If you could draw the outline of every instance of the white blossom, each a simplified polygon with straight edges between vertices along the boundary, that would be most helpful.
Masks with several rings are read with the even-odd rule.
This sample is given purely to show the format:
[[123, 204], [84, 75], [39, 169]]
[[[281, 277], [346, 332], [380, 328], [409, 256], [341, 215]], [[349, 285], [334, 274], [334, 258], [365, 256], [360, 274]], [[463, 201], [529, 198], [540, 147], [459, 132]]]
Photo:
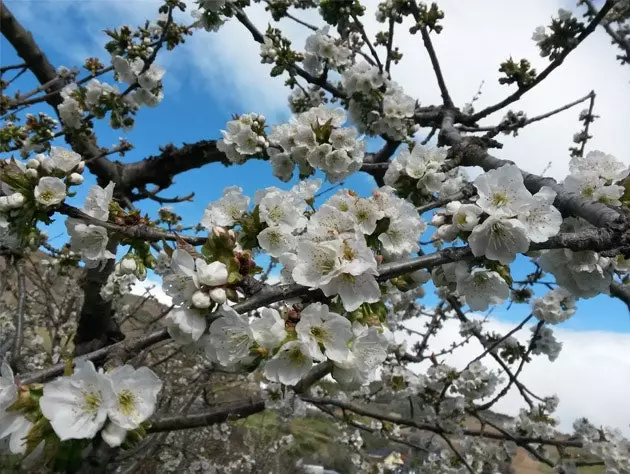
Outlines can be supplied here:
[[358, 324], [353, 328], [355, 336], [350, 345], [350, 352], [348, 357], [344, 361], [336, 362], [332, 374], [335, 379], [344, 386], [352, 386], [361, 385], [372, 378], [376, 369], [384, 362], [387, 356], [387, 350], [388, 344], [387, 340], [379, 331], [377, 327], [365, 327]]
[[285, 322], [280, 316], [277, 310], [270, 308], [263, 308], [261, 311], [261, 317], [253, 320], [250, 324], [251, 331], [256, 342], [267, 349], [274, 349], [286, 338], [287, 334], [285, 328]]
[[533, 314], [540, 320], [553, 324], [557, 324], [565, 321], [575, 314], [576, 308], [576, 303], [575, 299], [568, 291], [561, 287], [549, 291], [543, 298], [535, 298], [533, 301]]
[[264, 372], [265, 377], [269, 380], [291, 386], [296, 385], [302, 377], [306, 375], [313, 365], [308, 344], [301, 341], [290, 341], [283, 345], [274, 356], [271, 360], [267, 361], [265, 365]]
[[516, 165], [505, 165], [497, 169], [492, 170], [480, 175], [474, 180], [474, 184], [478, 192], [479, 198], [476, 203], [479, 206], [487, 213], [494, 217], [513, 217], [520, 213], [526, 205], [530, 203], [532, 199], [532, 194], [524, 187], [522, 173]]
[[61, 179], [49, 176], [45, 176], [40, 179], [34, 190], [34, 196], [36, 201], [44, 207], [49, 207], [61, 203], [65, 198], [67, 194], [66, 191], [66, 185]]
[[[304, 342], [307, 346], [310, 357], [316, 360], [325, 360], [326, 357], [334, 361], [341, 362], [348, 357], [349, 352], [347, 343], [352, 339], [352, 331], [350, 321], [336, 313], [329, 311], [328, 306], [320, 303], [312, 303], [303, 310], [300, 315], [300, 320], [296, 326], [296, 332], [300, 341]], [[325, 348], [325, 357], [319, 348], [320, 344]]]
[[210, 231], [216, 226], [225, 227], [233, 226], [237, 221], [246, 212], [249, 205], [249, 198], [243, 195], [240, 187], [235, 186], [225, 188], [223, 192], [223, 196], [218, 200], [207, 205], [202, 218], [201, 223], [204, 227]]
[[56, 169], [64, 173], [68, 173], [75, 169], [81, 161], [81, 155], [70, 150], [68, 150], [62, 147], [51, 146], [51, 149], [48, 160], [52, 168]]
[[559, 210], [553, 206], [553, 202], [556, 196], [556, 192], [549, 187], [544, 186], [533, 196], [533, 200], [525, 206], [517, 218], [526, 226], [527, 237], [534, 242], [545, 242], [551, 237], [555, 236], [560, 231], [560, 227], [562, 223], [562, 216]]
[[110, 379], [115, 399], [108, 411], [108, 416], [111, 421], [122, 428], [129, 430], [136, 429], [154, 413], [156, 407], [158, 394], [161, 390], [163, 384], [157, 375], [147, 367], [136, 369], [129, 365], [125, 365], [115, 368], [105, 375]]
[[514, 260], [517, 253], [525, 253], [529, 248], [529, 240], [527, 236], [527, 230], [523, 223], [516, 219], [503, 219], [491, 216], [482, 223], [474, 228], [468, 240], [472, 252], [476, 257], [483, 256], [491, 260], [496, 260], [503, 264], [508, 264]]
[[89, 438], [93, 438], [103, 426], [106, 420], [108, 412], [115, 402], [115, 395], [113, 391], [111, 381], [101, 372], [97, 372], [91, 361], [82, 361], [77, 363], [74, 374], [68, 377], [60, 377], [55, 380], [44, 385], [43, 394], [39, 401], [42, 413], [49, 421], [54, 431], [61, 440]]
[[32, 427], [32, 423], [20, 413], [6, 410], [18, 399], [18, 389], [14, 379], [13, 371], [7, 363], [4, 361], [0, 367], [0, 440], [9, 437], [9, 449], [11, 453], [16, 454], [24, 453], [26, 449], [26, 443], [25, 438]]
[[221, 317], [212, 322], [209, 329], [209, 341], [216, 351], [216, 356], [220, 364], [225, 365], [230, 365], [241, 361], [248, 357], [253, 344], [255, 342], [253, 333], [248, 321], [244, 316], [240, 315], [230, 307], [224, 305]]
[[471, 272], [460, 276], [457, 280], [457, 291], [460, 296], [464, 297], [471, 310], [476, 311], [486, 311], [490, 305], [500, 304], [508, 298], [510, 291], [509, 287], [502, 277], [496, 271], [490, 271], [480, 268], [475, 268]]
[[165, 319], [167, 325], [175, 327], [185, 337], [190, 337], [194, 341], [198, 340], [202, 335], [206, 328], [206, 319], [202, 314], [193, 309], [190, 309], [186, 307], [177, 307], [172, 309], [167, 315]]
[[279, 257], [283, 254], [294, 250], [296, 246], [296, 238], [288, 231], [282, 227], [272, 226], [274, 227], [268, 227], [258, 234], [257, 239], [260, 247], [273, 257]]

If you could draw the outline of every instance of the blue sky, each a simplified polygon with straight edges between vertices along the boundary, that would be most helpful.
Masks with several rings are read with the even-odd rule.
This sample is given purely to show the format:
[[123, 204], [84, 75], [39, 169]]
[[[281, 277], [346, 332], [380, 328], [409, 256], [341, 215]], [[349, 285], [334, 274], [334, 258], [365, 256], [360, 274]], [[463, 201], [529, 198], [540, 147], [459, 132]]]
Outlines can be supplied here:
[[[112, 146], [123, 136], [136, 147], [122, 159], [126, 163], [159, 153], [159, 147], [171, 142], [177, 146], [203, 139], [220, 138], [219, 131], [234, 113], [263, 112], [275, 123], [290, 116], [286, 101], [287, 92], [280, 100], [278, 85], [267, 86], [268, 77], [258, 87], [229, 63], [230, 58], [212, 55], [226, 48], [226, 36], [212, 35], [199, 32], [193, 40], [181, 50], [158, 55], [158, 64], [166, 65], [165, 98], [156, 109], [143, 108], [138, 114], [135, 128], [130, 132], [110, 130], [106, 122], [95, 126], [100, 146]], [[45, 49], [53, 65], [80, 65], [80, 59], [92, 55], [106, 61], [107, 55], [101, 47], [105, 40], [103, 28], [118, 26], [131, 7], [121, 2], [85, 2], [60, 2], [55, 5], [44, 2], [6, 1], [27, 29], [32, 31], [36, 41]], [[175, 205], [175, 210], [184, 217], [185, 224], [197, 224], [207, 203], [220, 197], [225, 186], [238, 185], [251, 197], [258, 189], [269, 186], [287, 188], [295, 183], [284, 183], [273, 177], [268, 163], [253, 161], [241, 166], [225, 167], [219, 163], [178, 175], [172, 188], [163, 194], [167, 196], [182, 195], [194, 191], [196, 195], [194, 202]], [[577, 314], [561, 327], [574, 330], [598, 330], [630, 333], [630, 317], [623, 303], [605, 296], [579, 302]], [[495, 308], [493, 316], [505, 322], [518, 322], [529, 313], [529, 305], [513, 305], [509, 312], [505, 307]], [[348, 179], [346, 185], [362, 194], [370, 193], [375, 181], [368, 175], [359, 172]], [[20, 62], [10, 45], [2, 37], [0, 44], [1, 64], [11, 64]], [[513, 267], [513, 276], [517, 279], [534, 269], [525, 258], [520, 258]], [[49, 232], [55, 245], [61, 244], [65, 238], [56, 236], [66, 231], [61, 220], [50, 227]], [[72, 203], [80, 207], [88, 187], [93, 181], [89, 177]], [[139, 206], [154, 217], [159, 206], [151, 201], [142, 201]], [[21, 90], [29, 90], [35, 83], [33, 78], [26, 78], [18, 83]], [[425, 305], [430, 306], [435, 300], [432, 289], [428, 284]], [[152, 12], [143, 1], [139, 10]], [[473, 93], [479, 84], [475, 83], [466, 88]], [[103, 3], [111, 5], [111, 13], [102, 7]], [[48, 107], [42, 106], [36, 109], [51, 113]], [[571, 130], [577, 131], [578, 123], [571, 123]], [[237, 64], [241, 59], [231, 56], [231, 61]], [[251, 51], [243, 51], [243, 56], [251, 55]], [[198, 55], [191, 59], [180, 55]], [[540, 158], [542, 164], [552, 158]], [[54, 25], [65, 25], [64, 31]], [[370, 150], [374, 150], [377, 144], [370, 144]], [[566, 140], [562, 146], [566, 149], [569, 145]], [[275, 79], [281, 87], [283, 80]], [[207, 64], [216, 60], [216, 66]], [[625, 153], [625, 144], [619, 148]], [[257, 50], [251, 42], [249, 48]], [[205, 50], [209, 57], [202, 56]]]

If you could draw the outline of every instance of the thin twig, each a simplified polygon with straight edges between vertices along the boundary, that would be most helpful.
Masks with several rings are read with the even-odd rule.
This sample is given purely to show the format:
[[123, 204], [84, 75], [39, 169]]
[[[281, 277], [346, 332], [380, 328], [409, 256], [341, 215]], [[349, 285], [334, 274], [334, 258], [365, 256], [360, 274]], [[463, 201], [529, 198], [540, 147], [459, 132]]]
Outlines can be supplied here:
[[609, 11], [614, 7], [615, 0], [607, 0], [603, 7], [590, 23], [575, 40], [570, 47], [564, 49], [553, 62], [530, 83], [526, 86], [519, 89], [501, 101], [480, 111], [471, 117], [471, 121], [475, 122], [503, 108], [520, 99], [526, 93], [535, 87], [539, 84], [556, 69], [560, 66], [569, 54], [574, 50], [593, 32]]

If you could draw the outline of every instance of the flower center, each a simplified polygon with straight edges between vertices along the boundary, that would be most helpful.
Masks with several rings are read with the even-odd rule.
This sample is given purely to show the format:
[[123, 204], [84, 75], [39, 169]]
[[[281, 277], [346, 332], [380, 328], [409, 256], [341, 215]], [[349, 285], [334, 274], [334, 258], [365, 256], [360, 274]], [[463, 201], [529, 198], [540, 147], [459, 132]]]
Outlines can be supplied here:
[[96, 412], [100, 407], [102, 403], [102, 394], [98, 391], [91, 392], [83, 391], [84, 403], [84, 410], [88, 412]]
[[273, 221], [277, 221], [281, 220], [284, 216], [284, 211], [278, 206], [273, 207], [269, 212], [269, 218]]
[[40, 196], [42, 200], [48, 201], [53, 199], [54, 195], [51, 191], [44, 191]]
[[130, 415], [134, 410], [136, 397], [134, 393], [127, 389], [123, 389], [118, 395], [118, 404], [121, 412], [125, 415]]
[[504, 193], [494, 193], [492, 199], [492, 204], [497, 207], [500, 207], [506, 205], [509, 201], [507, 195]]
[[299, 347], [295, 347], [289, 350], [287, 355], [290, 362], [296, 365], [301, 365], [306, 359], [305, 355], [302, 352]]

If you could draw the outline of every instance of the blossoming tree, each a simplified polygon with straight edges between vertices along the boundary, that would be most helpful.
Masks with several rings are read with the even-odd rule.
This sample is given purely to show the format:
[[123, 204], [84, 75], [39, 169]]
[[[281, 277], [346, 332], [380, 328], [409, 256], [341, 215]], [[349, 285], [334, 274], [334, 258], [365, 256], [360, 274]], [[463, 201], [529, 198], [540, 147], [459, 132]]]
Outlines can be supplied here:
[[[8, 441], [14, 467], [65, 472], [103, 472], [123, 466], [129, 473], [152, 455], [166, 433], [222, 426], [214, 439], [223, 440], [228, 421], [275, 409], [284, 417], [298, 416], [306, 405], [339, 424], [339, 440], [347, 443], [356, 472], [384, 472], [389, 466], [372, 462], [362, 453], [361, 433], [372, 433], [406, 447], [419, 472], [462, 473], [498, 472], [519, 448], [560, 473], [574, 473], [582, 465], [601, 465], [610, 473], [630, 473], [630, 444], [617, 430], [577, 420], [571, 438], [556, 431], [553, 415], [559, 401], [553, 394], [535, 394], [518, 379], [524, 367], [535, 355], [556, 359], [562, 347], [551, 328], [574, 315], [579, 299], [608, 294], [630, 304], [627, 285], [630, 249], [628, 167], [615, 157], [588, 147], [596, 93], [534, 118], [509, 108], [548, 77], [596, 28], [604, 28], [618, 48], [621, 64], [630, 62], [630, 3], [626, 0], [578, 1], [581, 17], [561, 9], [548, 26], [538, 27], [532, 36], [549, 65], [537, 72], [526, 59], [501, 63], [499, 81], [512, 89], [504, 99], [481, 110], [452, 100], [433, 45], [444, 15], [438, 5], [405, 0], [379, 2], [376, 17], [384, 29], [371, 39], [361, 20], [367, 12], [358, 0], [264, 0], [272, 20], [289, 19], [312, 31], [303, 49], [296, 49], [277, 27], [260, 30], [247, 15], [250, 0], [197, 0], [190, 26], [185, 2], [164, 0], [154, 21], [107, 31], [109, 64], [89, 57], [80, 69], [54, 65], [5, 4], [0, 3], [2, 33], [24, 63], [1, 66], [1, 150], [0, 243], [17, 296], [11, 323], [1, 326], [0, 437]], [[99, 146], [94, 124], [108, 121], [113, 129], [132, 129], [138, 109], [158, 106], [164, 94], [159, 52], [176, 48], [190, 35], [211, 34], [227, 22], [239, 22], [260, 48], [261, 62], [272, 65], [271, 75], [285, 77], [293, 117], [286, 123], [270, 124], [262, 114], [246, 113], [229, 119], [219, 139], [162, 148], [160, 154], [131, 162], [111, 158], [133, 148], [127, 140], [110, 149]], [[185, 231], [171, 208], [163, 208], [157, 216], [142, 215], [138, 202], [178, 203], [193, 197], [163, 198], [178, 173], [218, 163], [238, 167], [253, 159], [267, 160], [279, 182], [289, 182], [297, 172], [301, 181], [291, 188], [268, 187], [246, 197], [238, 186], [226, 187], [221, 198], [208, 204], [199, 225]], [[26, 310], [25, 264], [38, 250], [48, 252], [53, 274], [80, 260], [85, 274], [73, 316], [48, 315], [56, 327], [77, 328], [71, 345], [57, 336], [53, 358], [32, 357], [34, 316]], [[570, 174], [562, 183], [523, 171], [489, 152], [502, 147], [498, 137], [583, 103], [582, 128], [570, 150]], [[422, 107], [395, 82], [395, 64], [402, 60], [394, 34], [408, 21], [427, 52], [443, 101]], [[134, 336], [124, 335], [117, 300], [150, 270], [160, 276], [173, 305], [158, 315], [162, 328]], [[180, 407], [166, 396], [175, 384], [186, 385], [214, 373], [229, 373], [256, 385], [253, 393], [208, 409], [199, 392], [191, 389]], [[531, 314], [509, 334], [493, 333], [473, 313], [508, 302], [531, 304]], [[166, 344], [194, 359], [194, 380], [167, 375], [150, 354]], [[522, 397], [523, 409], [510, 423], [498, 426], [487, 412], [514, 388]], [[483, 350], [461, 371], [448, 365], [443, 357], [469, 341], [477, 341]], [[459, 321], [461, 338], [440, 353], [430, 349], [433, 339], [448, 320]], [[69, 244], [57, 250], [48, 243], [40, 225], [64, 218]], [[352, 173], [371, 173], [379, 187], [365, 197], [342, 185]], [[426, 324], [412, 348], [393, 335], [415, 318]], [[232, 462], [214, 466], [220, 472], [255, 472], [252, 459], [234, 452]], [[81, 209], [67, 203], [88, 172], [97, 178]], [[264, 256], [281, 269], [279, 283], [272, 284], [257, 262]], [[378, 400], [409, 400], [411, 415], [383, 409]], [[430, 308], [423, 304], [423, 285], [432, 281], [440, 301]], [[532, 270], [524, 280], [515, 280], [512, 265], [519, 255]], [[18, 88], [22, 73], [32, 73], [40, 85], [27, 93]], [[321, 23], [314, 26], [299, 19], [301, 9], [319, 11]], [[511, 334], [536, 319], [525, 345]], [[27, 113], [31, 105], [50, 104], [52, 115]], [[480, 120], [503, 113], [495, 126], [479, 126]], [[367, 150], [367, 137], [380, 138], [381, 149]], [[484, 171], [471, 180], [466, 169], [474, 166]], [[275, 451], [292, 442], [282, 437], [273, 444]], [[431, 435], [417, 440], [407, 428]], [[324, 180], [333, 184], [332, 190], [320, 191]], [[407, 365], [428, 361], [422, 371]], [[548, 291], [535, 298], [538, 286]], [[470, 418], [480, 427], [466, 427]]]

